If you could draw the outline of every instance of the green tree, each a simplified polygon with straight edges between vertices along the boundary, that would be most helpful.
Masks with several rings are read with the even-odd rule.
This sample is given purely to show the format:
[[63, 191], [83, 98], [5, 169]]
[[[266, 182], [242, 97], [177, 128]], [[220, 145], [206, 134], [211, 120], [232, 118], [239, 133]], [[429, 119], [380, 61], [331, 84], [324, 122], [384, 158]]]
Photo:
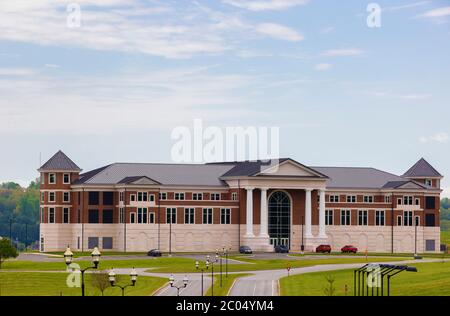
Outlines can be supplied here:
[[13, 246], [9, 240], [10, 239], [3, 238], [1, 239], [0, 240], [0, 268], [1, 270], [2, 263], [7, 259], [12, 258], [16, 258], [18, 255], [17, 250]]

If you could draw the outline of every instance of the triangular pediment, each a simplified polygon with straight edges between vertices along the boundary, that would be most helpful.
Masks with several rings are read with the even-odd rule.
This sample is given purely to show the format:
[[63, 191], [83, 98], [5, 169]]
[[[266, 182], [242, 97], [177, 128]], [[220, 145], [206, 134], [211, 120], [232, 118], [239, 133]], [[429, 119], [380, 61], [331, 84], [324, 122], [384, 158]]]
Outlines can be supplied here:
[[259, 176], [274, 176], [305, 177], [314, 177], [325, 178], [327, 177], [313, 169], [303, 165], [293, 160], [289, 159], [278, 163], [274, 160], [270, 166], [265, 167], [262, 171], [257, 174]]
[[154, 185], [159, 184], [158, 182], [154, 181], [154, 180], [147, 177], [142, 177], [128, 184], [139, 185]]
[[424, 189], [424, 187], [414, 182], [411, 181], [397, 187], [396, 189]]

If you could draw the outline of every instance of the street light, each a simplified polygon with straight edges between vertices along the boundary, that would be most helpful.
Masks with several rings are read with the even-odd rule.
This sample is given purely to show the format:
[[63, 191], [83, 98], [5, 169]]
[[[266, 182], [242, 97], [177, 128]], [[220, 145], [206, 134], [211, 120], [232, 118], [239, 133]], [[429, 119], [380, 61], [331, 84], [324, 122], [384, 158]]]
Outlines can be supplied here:
[[133, 268], [130, 273], [131, 284], [123, 285], [124, 286], [116, 284], [115, 285], [116, 279], [116, 275], [113, 269], [111, 269], [108, 275], [109, 275], [109, 281], [111, 285], [111, 287], [118, 287], [120, 288], [122, 292], [122, 296], [124, 296], [125, 287], [126, 288], [130, 286], [135, 286], [137, 279], [138, 274], [137, 273], [134, 267]]
[[200, 270], [201, 272], [201, 296], [205, 295], [204, 294], [204, 271], [209, 269], [209, 263], [208, 259], [205, 263], [205, 267], [204, 268], [200, 268], [199, 261], [196, 261], [195, 266], [196, 266], [196, 270]]
[[223, 249], [223, 254], [225, 257], [225, 262], [226, 262], [225, 264], [226, 278], [228, 278], [228, 258], [229, 250], [231, 250], [231, 247], [228, 249], [227, 250], [224, 246]]
[[212, 284], [211, 289], [211, 296], [214, 296], [214, 263], [217, 263], [219, 259], [219, 258], [218, 254], [215, 255], [215, 259], [213, 262], [210, 258], [210, 255], [208, 255], [206, 256], [208, 265], [209, 264], [211, 264], [211, 280]]
[[[93, 266], [88, 267], [84, 269], [80, 269], [82, 284], [81, 283], [82, 296], [85, 296], [85, 290], [84, 273], [89, 269], [97, 269], [100, 260], [101, 254], [97, 247], [95, 247], [91, 254]], [[69, 246], [68, 246], [64, 254], [64, 256], [65, 262], [68, 267], [70, 266], [73, 260], [73, 254]]]
[[179, 286], [174, 285], [174, 281], [175, 282], [173, 274], [172, 273], [169, 279], [170, 286], [176, 288], [177, 290], [177, 295], [178, 297], [180, 293], [180, 289], [185, 288], [186, 288], [188, 283], [188, 279], [186, 275], [183, 279], [183, 285]]

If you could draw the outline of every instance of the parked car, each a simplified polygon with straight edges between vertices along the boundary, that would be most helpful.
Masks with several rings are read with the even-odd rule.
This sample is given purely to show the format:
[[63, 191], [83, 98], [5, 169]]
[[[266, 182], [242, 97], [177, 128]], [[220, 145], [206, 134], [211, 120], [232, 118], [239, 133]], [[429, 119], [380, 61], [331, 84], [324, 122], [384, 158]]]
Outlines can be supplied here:
[[150, 250], [147, 254], [149, 256], [156, 257], [160, 257], [162, 256], [162, 252], [160, 250], [156, 249], [154, 249]]
[[285, 245], [278, 245], [274, 247], [275, 252], [278, 253], [289, 253], [289, 248]]
[[329, 245], [319, 245], [316, 249], [316, 253], [331, 253], [331, 246]]
[[239, 248], [239, 252], [242, 254], [252, 254], [252, 249], [248, 246], [242, 246]]
[[356, 254], [358, 250], [357, 248], [351, 245], [347, 245], [340, 249], [344, 253], [352, 253]]

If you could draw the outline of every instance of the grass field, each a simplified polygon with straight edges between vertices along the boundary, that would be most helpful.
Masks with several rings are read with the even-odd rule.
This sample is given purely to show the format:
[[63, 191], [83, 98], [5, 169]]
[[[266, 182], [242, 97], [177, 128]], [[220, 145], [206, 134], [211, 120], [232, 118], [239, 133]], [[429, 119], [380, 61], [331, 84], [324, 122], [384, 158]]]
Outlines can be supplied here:
[[[391, 279], [391, 295], [396, 296], [446, 296], [450, 295], [450, 262], [439, 262], [437, 263], [420, 263], [413, 265], [418, 268], [418, 273], [408, 272], [403, 272]], [[324, 290], [327, 286], [328, 282], [326, 280], [327, 276], [333, 276], [335, 280], [334, 285], [336, 291], [335, 296], [345, 296], [345, 287], [347, 284], [347, 295], [353, 295], [353, 270], [335, 271], [311, 273], [282, 278], [280, 281], [281, 294], [285, 296], [325, 296]]]
[[[220, 276], [216, 276], [214, 282], [214, 296], [227, 296], [229, 291], [230, 291], [231, 287], [236, 279], [246, 276], [248, 276], [251, 274], [229, 274], [227, 279], [224, 274], [223, 276], [222, 283], [222, 287], [220, 287]], [[211, 296], [212, 290], [211, 292], [211, 287], [207, 290], [206, 296]]]
[[448, 245], [450, 248], [450, 231], [441, 231], [441, 243], [444, 244]]
[[[66, 284], [66, 280], [69, 274], [63, 273], [40, 273], [0, 272], [0, 296], [81, 296], [81, 288], [69, 288]], [[135, 287], [128, 287], [125, 291], [125, 296], [146, 296], [150, 295], [167, 282], [167, 278], [145, 277], [138, 277]], [[91, 284], [91, 275], [85, 274], [86, 296], [97, 296], [101, 295], [100, 291], [95, 289]], [[114, 288], [107, 288], [104, 293], [105, 296], [121, 296], [121, 289], [116, 287]], [[124, 276], [123, 279], [128, 284], [128, 277]]]

